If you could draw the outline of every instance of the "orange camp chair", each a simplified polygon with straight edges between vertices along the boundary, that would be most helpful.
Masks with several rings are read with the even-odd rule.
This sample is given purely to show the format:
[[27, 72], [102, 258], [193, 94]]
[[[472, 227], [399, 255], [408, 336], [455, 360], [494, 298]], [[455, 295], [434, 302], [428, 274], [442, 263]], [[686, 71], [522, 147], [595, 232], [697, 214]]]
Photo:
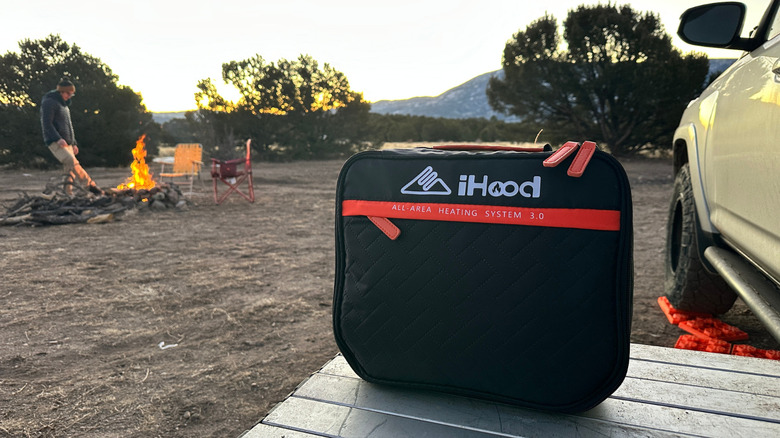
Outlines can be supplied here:
[[[221, 204], [231, 193], [236, 192], [250, 202], [254, 202], [254, 194], [250, 156], [251, 148], [251, 139], [246, 142], [246, 157], [237, 159], [223, 161], [212, 158], [211, 175], [213, 180], [214, 198], [216, 204]], [[228, 185], [228, 189], [220, 195], [218, 192], [218, 181]], [[243, 192], [238, 188], [245, 180], [248, 185], [248, 193]]]
[[[193, 194], [193, 183], [196, 176], [200, 181], [200, 171], [203, 164], [202, 159], [202, 144], [177, 144], [175, 150], [173, 157], [155, 158], [153, 162], [161, 164], [161, 170], [158, 176], [160, 181], [163, 182], [164, 178], [185, 178], [189, 186], [188, 196]], [[172, 164], [172, 172], [165, 173], [165, 164]]]

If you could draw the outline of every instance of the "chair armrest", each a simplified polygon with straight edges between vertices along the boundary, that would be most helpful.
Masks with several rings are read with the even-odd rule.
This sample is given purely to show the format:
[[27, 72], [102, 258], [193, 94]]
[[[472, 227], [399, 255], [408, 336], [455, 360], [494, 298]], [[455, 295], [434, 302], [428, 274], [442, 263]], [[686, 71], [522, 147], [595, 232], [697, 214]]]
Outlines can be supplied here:
[[240, 164], [245, 162], [247, 160], [244, 158], [238, 158], [240, 159], [235, 159], [224, 161], [225, 164]]

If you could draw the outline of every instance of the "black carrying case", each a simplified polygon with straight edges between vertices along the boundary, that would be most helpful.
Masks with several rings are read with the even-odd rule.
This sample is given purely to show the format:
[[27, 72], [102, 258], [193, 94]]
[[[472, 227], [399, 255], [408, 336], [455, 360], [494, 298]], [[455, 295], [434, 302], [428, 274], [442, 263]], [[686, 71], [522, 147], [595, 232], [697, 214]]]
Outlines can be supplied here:
[[333, 322], [335, 339], [346, 360], [359, 376], [370, 382], [442, 391], [533, 408], [576, 413], [597, 405], [620, 387], [628, 367], [633, 283], [632, 240], [632, 207], [629, 183], [622, 166], [611, 155], [598, 151], [593, 142], [567, 143], [554, 153], [548, 148], [530, 151], [511, 148], [454, 147], [459, 150], [416, 149], [373, 151], [356, 154], [345, 163], [338, 179], [336, 210], [336, 259]]

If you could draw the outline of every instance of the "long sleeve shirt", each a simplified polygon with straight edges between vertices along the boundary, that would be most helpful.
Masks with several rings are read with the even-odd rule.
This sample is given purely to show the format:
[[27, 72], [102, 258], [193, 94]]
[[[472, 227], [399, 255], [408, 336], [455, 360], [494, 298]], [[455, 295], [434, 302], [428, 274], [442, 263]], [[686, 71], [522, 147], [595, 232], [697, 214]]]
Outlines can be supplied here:
[[64, 101], [60, 93], [54, 90], [43, 96], [40, 109], [41, 120], [44, 142], [48, 144], [64, 139], [70, 145], [77, 145], [69, 108], [70, 100]]

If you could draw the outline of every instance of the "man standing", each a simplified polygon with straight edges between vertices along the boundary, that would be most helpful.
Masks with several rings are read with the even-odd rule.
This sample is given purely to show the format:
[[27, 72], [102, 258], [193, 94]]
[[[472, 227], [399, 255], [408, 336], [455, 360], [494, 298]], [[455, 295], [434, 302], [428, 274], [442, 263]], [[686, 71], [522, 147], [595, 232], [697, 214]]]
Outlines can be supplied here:
[[71, 99], [75, 94], [75, 86], [69, 79], [61, 79], [56, 88], [43, 96], [40, 109], [41, 121], [44, 140], [55, 157], [62, 163], [65, 174], [65, 190], [68, 195], [72, 194], [72, 184], [77, 181], [93, 193], [98, 194], [103, 193], [83, 168], [76, 157], [78, 150], [69, 110]]

